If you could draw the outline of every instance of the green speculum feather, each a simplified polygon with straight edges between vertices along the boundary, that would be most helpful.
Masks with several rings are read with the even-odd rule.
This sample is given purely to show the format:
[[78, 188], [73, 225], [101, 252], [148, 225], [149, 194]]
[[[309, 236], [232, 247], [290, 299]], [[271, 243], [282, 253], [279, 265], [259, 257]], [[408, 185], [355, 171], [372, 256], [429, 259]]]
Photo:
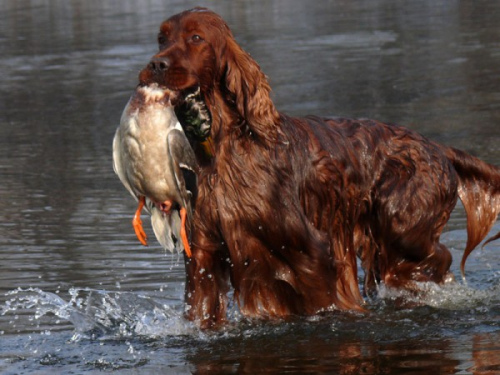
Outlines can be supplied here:
[[211, 119], [210, 114], [201, 96], [199, 88], [196, 92], [187, 95], [184, 99], [183, 103], [176, 107], [176, 113], [188, 138], [194, 139], [201, 142], [207, 139], [210, 133], [211, 125]]

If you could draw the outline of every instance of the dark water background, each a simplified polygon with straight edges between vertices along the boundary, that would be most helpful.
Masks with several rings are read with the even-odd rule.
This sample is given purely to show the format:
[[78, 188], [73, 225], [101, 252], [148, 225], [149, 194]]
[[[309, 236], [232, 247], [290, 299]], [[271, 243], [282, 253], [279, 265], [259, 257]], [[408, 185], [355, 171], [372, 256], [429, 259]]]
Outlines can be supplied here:
[[[2, 0], [0, 10], [0, 374], [109, 373], [143, 374], [225, 373], [432, 374], [500, 374], [500, 248], [494, 243], [472, 254], [467, 265], [468, 284], [431, 289], [422, 306], [398, 311], [391, 302], [399, 296], [382, 289], [382, 299], [370, 301], [371, 315], [337, 314], [278, 324], [246, 323], [234, 308], [231, 327], [215, 334], [200, 332], [182, 319], [183, 269], [181, 258], [164, 253], [156, 243], [144, 249], [137, 241], [130, 224], [135, 205], [112, 171], [111, 142], [122, 111], [136, 82], [138, 72], [156, 50], [155, 40], [160, 21], [199, 2], [162, 0], [136, 1], [52, 1]], [[278, 109], [293, 115], [313, 114], [371, 118], [404, 124], [434, 139], [468, 151], [500, 166], [500, 2], [436, 0], [233, 1], [200, 2], [223, 15], [240, 43], [249, 51], [269, 77]], [[457, 208], [442, 239], [455, 255], [454, 273], [466, 241], [464, 212]]]

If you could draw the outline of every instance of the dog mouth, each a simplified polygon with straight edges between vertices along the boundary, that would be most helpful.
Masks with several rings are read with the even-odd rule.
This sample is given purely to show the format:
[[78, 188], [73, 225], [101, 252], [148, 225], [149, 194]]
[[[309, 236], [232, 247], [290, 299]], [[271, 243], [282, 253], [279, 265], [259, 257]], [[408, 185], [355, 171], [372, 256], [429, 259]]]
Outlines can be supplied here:
[[209, 139], [212, 122], [212, 118], [205, 101], [199, 83], [183, 89], [174, 85], [168, 85], [163, 79], [159, 80], [157, 76], [151, 74], [150, 69], [146, 67], [139, 75], [139, 86], [146, 87], [157, 87], [169, 93], [170, 98], [176, 115], [188, 139], [195, 142], [204, 143]]
[[200, 142], [204, 142], [209, 138], [212, 122], [212, 118], [204, 99], [199, 86], [182, 92], [181, 93], [179, 100], [175, 105], [174, 110], [178, 119], [181, 124], [188, 139], [194, 140]]

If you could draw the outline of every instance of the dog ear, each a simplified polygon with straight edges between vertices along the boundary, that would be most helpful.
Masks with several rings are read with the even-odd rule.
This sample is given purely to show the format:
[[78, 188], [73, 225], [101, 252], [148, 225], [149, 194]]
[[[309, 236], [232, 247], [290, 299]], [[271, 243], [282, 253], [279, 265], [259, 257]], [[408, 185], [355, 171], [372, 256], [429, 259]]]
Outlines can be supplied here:
[[279, 131], [279, 114], [274, 105], [271, 99], [270, 94], [271, 89], [266, 77], [254, 59], [246, 52], [242, 49], [232, 37], [228, 37], [226, 46], [225, 57], [227, 62], [225, 74], [225, 84], [227, 89], [234, 97], [236, 109], [251, 131], [259, 138], [273, 142], [277, 142]]

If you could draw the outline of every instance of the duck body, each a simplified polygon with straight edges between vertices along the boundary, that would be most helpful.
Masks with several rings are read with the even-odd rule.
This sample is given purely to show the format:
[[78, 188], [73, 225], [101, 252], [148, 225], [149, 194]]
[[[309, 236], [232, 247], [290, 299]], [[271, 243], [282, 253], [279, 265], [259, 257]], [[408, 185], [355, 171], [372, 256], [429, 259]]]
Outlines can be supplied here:
[[138, 238], [143, 244], [147, 243], [140, 219], [140, 213], [144, 205], [152, 217], [152, 225], [156, 237], [165, 249], [171, 251], [184, 249], [189, 256], [190, 254], [188, 241], [183, 238], [186, 234], [186, 222], [190, 222], [192, 215], [192, 202], [196, 194], [196, 175], [197, 167], [194, 153], [175, 114], [172, 102], [175, 98], [176, 93], [154, 85], [149, 86], [138, 86], [125, 107], [113, 141], [113, 155], [114, 169], [121, 182], [139, 203], [133, 223]]

